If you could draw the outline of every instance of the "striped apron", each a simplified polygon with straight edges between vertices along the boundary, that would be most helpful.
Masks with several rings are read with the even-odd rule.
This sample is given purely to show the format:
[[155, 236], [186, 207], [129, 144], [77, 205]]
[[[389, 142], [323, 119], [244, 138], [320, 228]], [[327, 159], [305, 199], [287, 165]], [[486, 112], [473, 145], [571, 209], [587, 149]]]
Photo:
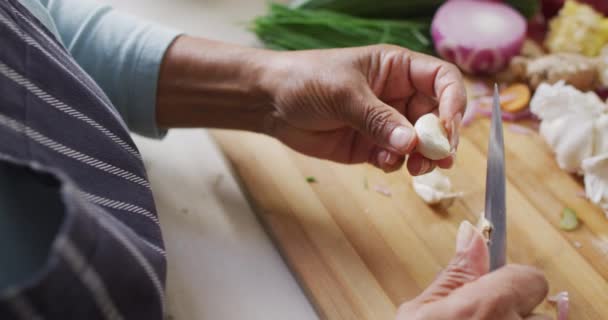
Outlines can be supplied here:
[[65, 210], [64, 220], [53, 242], [46, 263], [30, 281], [0, 292], [0, 319], [163, 319], [165, 256], [155, 205], [140, 154], [133, 142], [123, 121], [107, 97], [48, 30], [25, 8], [16, 0], [1, 0], [0, 5], [0, 160], [51, 176], [58, 181]]

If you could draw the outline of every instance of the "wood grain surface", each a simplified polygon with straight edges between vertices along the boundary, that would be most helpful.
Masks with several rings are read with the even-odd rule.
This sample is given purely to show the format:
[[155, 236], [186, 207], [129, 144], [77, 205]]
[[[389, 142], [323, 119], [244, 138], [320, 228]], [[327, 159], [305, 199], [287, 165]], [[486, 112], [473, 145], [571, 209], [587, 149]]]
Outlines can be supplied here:
[[[457, 227], [464, 218], [475, 223], [484, 205], [486, 157], [489, 121], [481, 118], [463, 130], [455, 167], [447, 172], [456, 190], [464, 192], [464, 196], [447, 209], [428, 207], [413, 191], [410, 177], [403, 171], [388, 175], [368, 165], [347, 166], [310, 158], [296, 153], [270, 138], [261, 135], [216, 130], [213, 135], [238, 175], [251, 203], [323, 319], [394, 319], [397, 306], [416, 295], [428, 285], [453, 256]], [[570, 291], [571, 320], [608, 320], [608, 221], [600, 210], [578, 195], [583, 189], [580, 179], [559, 170], [549, 149], [537, 134], [524, 135], [511, 132], [505, 123], [508, 230], [508, 262], [533, 265], [542, 269], [549, 280], [551, 294], [564, 290]], [[560, 214], [564, 207], [574, 208], [583, 224], [574, 232], [565, 232], [559, 229]], [[391, 189], [392, 196], [388, 197], [373, 190], [377, 184]], [[555, 309], [546, 302], [539, 307], [539, 311], [554, 315]], [[318, 181], [312, 184], [305, 180], [311, 175]]]

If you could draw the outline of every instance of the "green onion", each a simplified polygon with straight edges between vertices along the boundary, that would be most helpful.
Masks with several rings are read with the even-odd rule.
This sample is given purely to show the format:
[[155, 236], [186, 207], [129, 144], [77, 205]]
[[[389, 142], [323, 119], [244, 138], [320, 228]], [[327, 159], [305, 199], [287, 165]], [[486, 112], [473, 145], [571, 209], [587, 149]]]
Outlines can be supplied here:
[[505, 2], [510, 5], [516, 9], [523, 15], [528, 18], [532, 17], [535, 14], [539, 12], [540, 8], [540, 1], [536, 0], [506, 0]]
[[575, 211], [569, 208], [565, 208], [562, 213], [561, 219], [560, 222], [560, 228], [567, 231], [571, 231], [577, 228], [579, 224], [578, 218]]
[[362, 46], [383, 43], [393, 44], [421, 52], [432, 53], [432, 45], [429, 34], [429, 22], [409, 21], [381, 20], [359, 18], [326, 10], [293, 9], [279, 4], [271, 4], [268, 15], [258, 17], [254, 21], [251, 29], [268, 48], [279, 50], [297, 50]]
[[306, 176], [306, 181], [309, 183], [316, 183], [317, 181], [315, 177], [311, 176], [307, 177]]
[[297, 8], [316, 9], [324, 9], [362, 17], [391, 18], [404, 18], [431, 17], [435, 11], [445, 0], [306, 0], [298, 2]]
[[[432, 17], [437, 9], [446, 1], [444, 0], [344, 0], [304, 0], [297, 2], [296, 7], [308, 9], [324, 9], [362, 17], [389, 18], [407, 18]], [[540, 0], [506, 0], [504, 1], [519, 11], [526, 17], [531, 17], [540, 10]]]

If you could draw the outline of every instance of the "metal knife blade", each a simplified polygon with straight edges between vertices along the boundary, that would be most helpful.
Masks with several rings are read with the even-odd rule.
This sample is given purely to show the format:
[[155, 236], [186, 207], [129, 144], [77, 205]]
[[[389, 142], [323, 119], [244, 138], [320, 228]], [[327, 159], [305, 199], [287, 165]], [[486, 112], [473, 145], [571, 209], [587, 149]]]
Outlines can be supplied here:
[[490, 260], [490, 270], [495, 270], [503, 266], [506, 262], [506, 194], [504, 160], [504, 147], [502, 121], [498, 87], [495, 83], [493, 102], [492, 116], [489, 142], [488, 149], [485, 204], [485, 217], [491, 224], [491, 230], [489, 242]]

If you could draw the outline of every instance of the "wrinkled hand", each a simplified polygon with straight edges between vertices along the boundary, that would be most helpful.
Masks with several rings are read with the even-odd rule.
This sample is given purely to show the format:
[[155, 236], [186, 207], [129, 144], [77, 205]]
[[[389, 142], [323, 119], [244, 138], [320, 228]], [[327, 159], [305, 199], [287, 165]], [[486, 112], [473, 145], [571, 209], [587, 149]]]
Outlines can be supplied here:
[[484, 240], [479, 232], [474, 229], [470, 223], [464, 221], [460, 228], [457, 241], [457, 251], [456, 256], [449, 265], [438, 277], [422, 294], [413, 300], [402, 305], [399, 310], [397, 320], [539, 320], [551, 318], [541, 315], [532, 315], [533, 309], [544, 300], [548, 290], [547, 282], [541, 273], [535, 269], [529, 267], [514, 265], [510, 265], [488, 274], [488, 250]]
[[412, 124], [422, 115], [432, 112], [438, 114], [445, 126], [455, 147], [458, 139], [458, 128], [466, 103], [465, 90], [461, 74], [455, 66], [438, 59], [395, 46], [380, 45], [360, 48], [308, 51], [279, 53], [270, 60], [270, 80], [273, 88], [273, 112], [265, 121], [266, 132], [296, 150], [309, 155], [344, 163], [355, 163], [368, 162], [388, 172], [398, 169], [409, 154], [407, 167], [412, 176], [429, 172], [437, 166], [450, 168], [454, 159], [450, 157], [437, 161], [432, 161], [415, 152], [417, 140]]

